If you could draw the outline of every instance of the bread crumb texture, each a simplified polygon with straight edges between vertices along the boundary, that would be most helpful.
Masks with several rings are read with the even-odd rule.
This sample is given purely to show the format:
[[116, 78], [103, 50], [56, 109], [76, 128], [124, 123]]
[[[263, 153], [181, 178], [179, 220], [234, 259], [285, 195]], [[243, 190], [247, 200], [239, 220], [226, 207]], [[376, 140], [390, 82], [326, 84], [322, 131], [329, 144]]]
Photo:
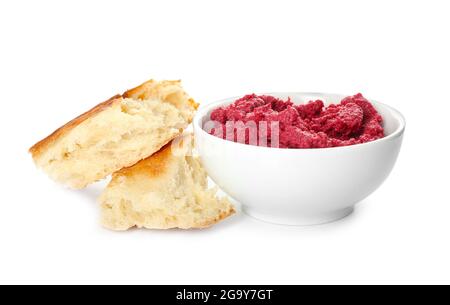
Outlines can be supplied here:
[[76, 189], [80, 189], [121, 169], [132, 165], [160, 150], [167, 143], [182, 133], [191, 121], [198, 105], [191, 99], [181, 86], [179, 81], [163, 81], [159, 82], [151, 80], [139, 86], [98, 105], [60, 128], [52, 134], [29, 149], [37, 166], [42, 169], [53, 179]]
[[129, 168], [125, 168], [113, 174], [112, 180], [100, 198], [102, 213], [102, 222], [105, 227], [114, 230], [126, 230], [133, 227], [152, 229], [165, 229], [178, 228], [182, 229], [201, 228], [206, 228], [222, 220], [235, 213], [234, 208], [226, 198], [220, 198], [216, 196], [217, 188], [208, 189], [207, 180], [207, 175], [197, 157], [174, 153], [169, 142], [161, 151]]

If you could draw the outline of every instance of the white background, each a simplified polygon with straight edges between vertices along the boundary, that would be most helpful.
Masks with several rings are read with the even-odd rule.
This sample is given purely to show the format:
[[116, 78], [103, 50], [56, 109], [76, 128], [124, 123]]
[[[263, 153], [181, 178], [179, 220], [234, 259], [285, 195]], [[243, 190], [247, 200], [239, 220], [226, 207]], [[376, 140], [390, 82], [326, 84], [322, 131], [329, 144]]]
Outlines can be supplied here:
[[[449, 121], [450, 23], [448, 1], [231, 1], [110, 1], [16, 1], [0, 1], [0, 65], [2, 160], [0, 211], [0, 282], [12, 283], [281, 283], [450, 283]], [[354, 215], [335, 224], [306, 228], [269, 225], [240, 214], [208, 230], [200, 231], [133, 231], [122, 233], [109, 232], [99, 226], [99, 208], [95, 200], [105, 183], [96, 184], [83, 191], [72, 191], [55, 184], [35, 168], [27, 151], [30, 146], [73, 117], [102, 101], [150, 78], [183, 80], [186, 90], [199, 102], [208, 103], [221, 98], [255, 92], [286, 91], [319, 91], [352, 94], [359, 92], [400, 109], [408, 121], [403, 147], [396, 167], [384, 185], [360, 205]]]

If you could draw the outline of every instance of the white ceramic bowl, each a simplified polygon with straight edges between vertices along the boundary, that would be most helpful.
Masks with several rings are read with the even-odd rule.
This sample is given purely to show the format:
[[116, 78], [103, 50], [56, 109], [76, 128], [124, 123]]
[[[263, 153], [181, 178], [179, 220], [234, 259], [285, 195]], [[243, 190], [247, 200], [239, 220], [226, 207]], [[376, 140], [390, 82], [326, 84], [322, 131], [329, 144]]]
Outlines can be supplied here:
[[[243, 211], [249, 215], [268, 222], [292, 225], [308, 225], [325, 223], [340, 219], [350, 214], [353, 210], [355, 205], [376, 190], [388, 176], [393, 168], [400, 150], [406, 121], [399, 112], [389, 106], [370, 100], [384, 119], [385, 138], [368, 143], [335, 148], [313, 149], [286, 149], [251, 146], [221, 139], [209, 134], [202, 128], [204, 123], [209, 120], [211, 111], [218, 107], [232, 104], [238, 98], [229, 98], [208, 105], [200, 109], [194, 119], [194, 130], [196, 138], [196, 146], [206, 170], [215, 183], [229, 195], [242, 204]], [[344, 96], [333, 94], [288, 92], [290, 93], [268, 93], [283, 99], [290, 97], [294, 103], [299, 104], [318, 99], [324, 100], [325, 105], [340, 102]]]

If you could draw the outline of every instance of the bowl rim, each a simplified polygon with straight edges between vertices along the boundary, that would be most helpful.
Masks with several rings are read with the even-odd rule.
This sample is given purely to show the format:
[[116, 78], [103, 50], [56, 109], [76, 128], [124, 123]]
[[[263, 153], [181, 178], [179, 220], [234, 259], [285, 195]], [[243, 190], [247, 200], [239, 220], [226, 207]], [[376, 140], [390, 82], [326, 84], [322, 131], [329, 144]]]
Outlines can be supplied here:
[[[202, 125], [203, 119], [207, 114], [210, 111], [225, 104], [241, 98], [241, 96], [235, 96], [218, 100], [214, 102], [206, 104], [201, 104], [193, 120], [194, 132], [214, 141], [219, 141], [225, 144], [232, 145], [237, 145], [244, 149], [244, 147], [254, 149], [275, 151], [292, 152], [302, 151], [300, 152], [312, 151], [341, 150], [356, 149], [363, 146], [376, 145], [380, 143], [393, 140], [402, 136], [406, 127], [406, 120], [402, 113], [393, 107], [388, 105], [366, 97], [366, 99], [376, 106], [385, 107], [399, 123], [399, 125], [396, 130], [387, 136], [373, 141], [345, 146], [321, 148], [294, 148], [290, 149], [286, 148], [269, 147], [252, 145], [231, 141], [214, 136], [208, 133], [204, 130]], [[343, 98], [352, 95], [347, 95], [334, 93], [316, 92], [300, 92], [292, 91], [286, 92], [279, 91], [275, 92], [261, 93], [257, 95], [271, 95], [276, 97], [278, 95], [310, 95], [312, 96], [317, 95], [319, 100], [321, 96], [336, 96]]]

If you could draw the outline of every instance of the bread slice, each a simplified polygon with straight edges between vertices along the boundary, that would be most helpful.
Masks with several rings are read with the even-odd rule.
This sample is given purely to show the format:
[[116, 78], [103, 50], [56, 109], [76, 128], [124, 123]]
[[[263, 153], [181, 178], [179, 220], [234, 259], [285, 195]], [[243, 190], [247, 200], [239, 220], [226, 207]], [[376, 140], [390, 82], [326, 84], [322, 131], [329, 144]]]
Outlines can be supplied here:
[[107, 228], [114, 230], [126, 230], [133, 227], [152, 229], [164, 229], [179, 228], [183, 229], [200, 228], [206, 228], [218, 222], [235, 213], [234, 208], [226, 198], [218, 199], [216, 195], [216, 189], [208, 189], [207, 182], [207, 176], [198, 158], [177, 153], [172, 148], [170, 143], [157, 153], [131, 167], [123, 169], [113, 174], [112, 180], [100, 197], [102, 216], [102, 224]]
[[182, 133], [191, 121], [198, 106], [186, 93], [182, 88], [179, 81], [163, 81], [159, 82], [151, 80], [138, 87], [116, 96], [102, 103], [66, 124], [47, 137], [30, 148], [30, 152], [37, 166], [41, 168], [53, 179], [76, 189], [80, 189], [91, 183], [104, 178], [110, 174], [124, 167], [128, 167], [153, 154], [170, 141]]

